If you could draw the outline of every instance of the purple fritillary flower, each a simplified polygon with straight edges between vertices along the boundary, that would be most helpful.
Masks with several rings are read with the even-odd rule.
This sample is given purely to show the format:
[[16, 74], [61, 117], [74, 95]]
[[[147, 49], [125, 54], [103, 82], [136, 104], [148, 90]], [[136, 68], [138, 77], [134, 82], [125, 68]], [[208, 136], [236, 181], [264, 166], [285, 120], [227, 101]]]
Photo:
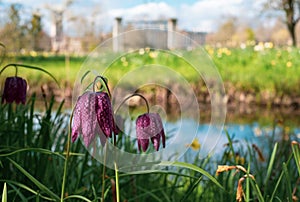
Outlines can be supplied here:
[[109, 97], [107, 93], [105, 92], [97, 92], [96, 94], [95, 92], [96, 98], [96, 103], [95, 108], [97, 120], [102, 131], [106, 137], [112, 137], [112, 133], [114, 133], [116, 136], [119, 132], [119, 131], [115, 124], [114, 119], [111, 102]]
[[96, 106], [96, 94], [92, 92], [87, 92], [85, 93], [79, 97], [76, 103], [73, 114], [72, 138], [72, 142], [73, 142], [77, 139], [80, 134], [82, 135], [85, 146], [88, 147], [94, 139], [95, 138], [95, 134], [99, 134], [100, 135], [101, 143], [103, 143], [103, 137], [106, 137], [100, 134], [102, 134], [99, 125], [97, 121], [95, 108]]
[[165, 148], [165, 135], [161, 118], [160, 118], [159, 114], [155, 113], [147, 113], [142, 115], [141, 115], [137, 118], [136, 123], [136, 129], [138, 145], [139, 150], [141, 150], [141, 147], [144, 152], [147, 150], [149, 143], [149, 138], [150, 138], [157, 152], [159, 150], [160, 142], [160, 138], [162, 138], [163, 148]]
[[25, 104], [26, 100], [27, 83], [23, 78], [19, 77], [8, 77], [5, 82], [3, 95], [2, 99], [2, 103], [4, 103], [5, 100], [7, 104], [8, 103], [11, 103], [15, 101], [18, 105], [20, 103]]

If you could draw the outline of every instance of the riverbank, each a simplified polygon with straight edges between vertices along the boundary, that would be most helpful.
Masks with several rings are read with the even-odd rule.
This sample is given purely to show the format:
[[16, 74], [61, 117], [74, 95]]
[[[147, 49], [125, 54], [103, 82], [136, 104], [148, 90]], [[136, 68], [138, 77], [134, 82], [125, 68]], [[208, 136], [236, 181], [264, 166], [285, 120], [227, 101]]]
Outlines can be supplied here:
[[[249, 90], [241, 90], [236, 87], [232, 84], [228, 82], [224, 84], [225, 92], [224, 101], [227, 105], [229, 109], [240, 108], [264, 107], [271, 108], [278, 108], [296, 110], [300, 109], [300, 94], [277, 93], [272, 91], [266, 90], [262, 92], [256, 92]], [[42, 95], [43, 91], [47, 94], [55, 97], [56, 101], [60, 101], [65, 100], [67, 105], [71, 103], [72, 99], [73, 85], [66, 82], [61, 84], [60, 88], [53, 82], [49, 82], [39, 86], [35, 86], [29, 88], [29, 94], [35, 93]], [[168, 94], [168, 89], [164, 89], [158, 86], [153, 86], [150, 91], [142, 91], [143, 95], [149, 99], [164, 105], [171, 105], [175, 102], [173, 97]], [[199, 83], [192, 83], [192, 87], [197, 98], [199, 105], [203, 105], [208, 106], [211, 102], [211, 98], [207, 88], [202, 86], [205, 84], [201, 82]]]
[[[289, 47], [281, 48], [277, 48], [260, 44], [259, 48], [252, 46], [231, 49], [222, 47], [218, 48], [208, 47], [204, 47], [207, 54], [212, 60], [220, 74], [223, 81], [226, 94], [224, 101], [230, 109], [242, 108], [246, 112], [255, 107], [280, 108], [292, 110], [298, 110], [300, 106], [300, 64], [299, 59], [300, 53], [298, 49]], [[2, 66], [8, 63], [17, 63], [28, 64], [41, 67], [48, 71], [58, 80], [60, 87], [52, 81], [50, 77], [40, 72], [26, 69], [19, 69], [19, 75], [25, 78], [29, 85], [28, 95], [34, 92], [41, 96], [43, 89], [47, 95], [54, 95], [57, 101], [65, 100], [66, 104], [70, 106], [72, 95], [73, 85], [79, 71], [86, 58], [83, 56], [79, 57], [75, 56], [53, 55], [45, 53], [35, 53], [35, 54], [19, 56], [7, 56]], [[194, 91], [200, 105], [209, 105], [211, 100], [206, 86], [201, 78], [192, 71], [187, 72], [187, 63], [179, 57], [146, 49], [141, 56], [140, 53], [130, 54], [116, 60], [110, 67], [109, 75], [110, 86], [113, 87], [118, 81], [118, 76], [123, 75], [127, 72], [139, 67], [143, 64], [160, 64], [171, 68], [182, 75], [190, 83], [191, 87]], [[162, 103], [171, 103], [172, 96], [166, 97], [167, 89], [154, 89], [150, 92], [144, 92], [149, 99], [153, 100], [157, 96], [162, 93]], [[14, 75], [15, 68], [9, 68], [0, 76], [2, 85], [6, 76]]]

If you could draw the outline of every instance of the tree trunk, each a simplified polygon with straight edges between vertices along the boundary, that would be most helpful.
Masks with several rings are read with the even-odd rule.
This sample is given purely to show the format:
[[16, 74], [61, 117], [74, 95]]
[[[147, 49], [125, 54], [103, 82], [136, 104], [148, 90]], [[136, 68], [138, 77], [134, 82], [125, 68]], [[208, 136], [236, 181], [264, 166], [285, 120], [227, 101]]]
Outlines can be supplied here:
[[295, 48], [297, 45], [296, 30], [296, 28], [295, 30], [296, 24], [295, 23], [289, 24], [288, 25], [288, 29], [292, 40], [292, 44]]
[[295, 46], [297, 45], [296, 36], [295, 30], [296, 22], [294, 19], [295, 10], [294, 3], [295, 3], [294, 0], [283, 0], [282, 2], [282, 6], [285, 12], [286, 16], [286, 22], [288, 29], [289, 32], [292, 40], [292, 45]]

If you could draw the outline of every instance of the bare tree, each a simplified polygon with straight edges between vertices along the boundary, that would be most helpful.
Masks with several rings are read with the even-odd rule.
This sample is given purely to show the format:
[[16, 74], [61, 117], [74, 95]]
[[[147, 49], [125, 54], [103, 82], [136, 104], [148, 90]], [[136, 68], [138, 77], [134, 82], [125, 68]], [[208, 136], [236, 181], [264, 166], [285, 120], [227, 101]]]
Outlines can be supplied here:
[[268, 8], [274, 9], [276, 10], [283, 11], [285, 14], [285, 24], [286, 24], [291, 37], [293, 46], [296, 46], [297, 44], [296, 30], [296, 26], [300, 19], [300, 0], [270, 0], [264, 5]]
[[69, 6], [73, 4], [74, 0], [65, 0], [62, 5], [52, 5], [46, 4], [45, 7], [46, 8], [51, 12], [52, 18], [52, 31], [51, 35], [52, 39], [52, 48], [56, 51], [60, 51], [63, 47], [63, 29], [63, 16]]

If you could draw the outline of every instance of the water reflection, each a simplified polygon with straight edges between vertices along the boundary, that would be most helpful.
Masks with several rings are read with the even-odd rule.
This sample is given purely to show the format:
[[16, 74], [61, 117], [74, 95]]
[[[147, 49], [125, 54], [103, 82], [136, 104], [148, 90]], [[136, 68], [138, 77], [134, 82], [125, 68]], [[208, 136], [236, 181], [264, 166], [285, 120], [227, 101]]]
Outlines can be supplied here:
[[[194, 149], [190, 147], [185, 155], [189, 157], [188, 159], [191, 161], [196, 158], [202, 159], [208, 156], [215, 157], [220, 157], [228, 145], [228, 139], [226, 135], [226, 130], [231, 137], [233, 142], [233, 146], [237, 148], [241, 146], [247, 150], [247, 146], [256, 145], [260, 148], [263, 153], [266, 153], [268, 148], [269, 143], [275, 141], [280, 141], [289, 139], [294, 140], [300, 140], [300, 127], [298, 126], [290, 127], [286, 126], [279, 122], [274, 126], [272, 122], [268, 124], [263, 124], [256, 122], [252, 122], [250, 123], [229, 123], [225, 124], [224, 129], [221, 134], [213, 133], [208, 136], [208, 131], [210, 126], [211, 125], [207, 123], [201, 124], [200, 123], [195, 137], [199, 142], [200, 146], [199, 151], [195, 151]], [[167, 130], [173, 127], [178, 123], [171, 123], [167, 122], [166, 125]], [[182, 123], [184, 128], [184, 123], [188, 125], [191, 120], [184, 120]], [[181, 142], [180, 144], [184, 144], [188, 146], [192, 143]], [[189, 133], [188, 128], [189, 127], [185, 127], [188, 130], [185, 132]]]

